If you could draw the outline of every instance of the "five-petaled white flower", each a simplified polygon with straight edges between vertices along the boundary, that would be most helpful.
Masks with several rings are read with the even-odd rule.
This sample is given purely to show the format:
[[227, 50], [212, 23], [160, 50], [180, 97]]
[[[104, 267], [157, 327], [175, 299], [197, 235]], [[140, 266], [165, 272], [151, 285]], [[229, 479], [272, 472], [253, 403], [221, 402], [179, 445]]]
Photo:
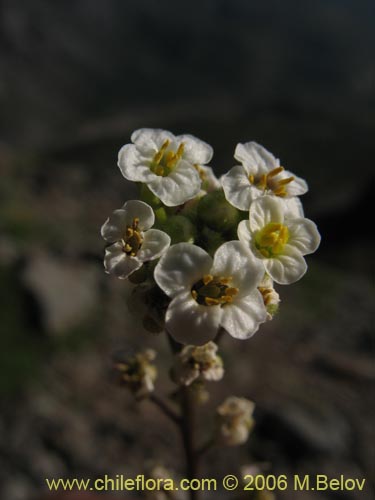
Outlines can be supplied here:
[[151, 207], [145, 203], [137, 200], [132, 200], [125, 203], [122, 208], [114, 211], [101, 228], [101, 235], [108, 242], [112, 244], [106, 248], [104, 262], [106, 272], [114, 274], [119, 278], [125, 279], [132, 273], [141, 267], [144, 262], [156, 259], [162, 255], [168, 248], [170, 244], [170, 237], [162, 231], [154, 229], [149, 229], [153, 226], [155, 219], [154, 213]]
[[268, 151], [260, 145], [255, 142], [249, 142], [244, 144], [239, 143], [236, 148], [234, 156], [242, 165], [238, 165], [232, 168], [227, 174], [223, 175], [221, 179], [226, 198], [233, 206], [241, 210], [249, 210], [251, 203], [260, 196], [267, 195], [283, 198], [290, 209], [292, 209], [301, 216], [303, 216], [302, 205], [296, 197], [307, 192], [308, 188], [306, 182], [302, 179], [285, 170], [280, 164], [279, 158], [278, 160]]
[[295, 213], [289, 210], [282, 200], [269, 196], [265, 196], [256, 200], [251, 204], [248, 221], [241, 221], [238, 227], [238, 237], [245, 247], [253, 252], [258, 258], [263, 260], [265, 270], [274, 281], [280, 284], [290, 284], [300, 279], [306, 273], [307, 265], [303, 256], [312, 253], [318, 248], [320, 241], [320, 235], [314, 222], [302, 217], [296, 217]]
[[201, 168], [211, 160], [213, 153], [211, 146], [191, 135], [185, 135], [175, 136], [166, 130], [142, 128], [134, 132], [131, 137], [133, 144], [124, 145], [119, 152], [118, 165], [124, 177], [128, 180], [145, 183], [154, 195], [158, 197], [166, 206], [178, 206], [195, 197], [201, 189], [201, 180], [200, 173], [205, 172]]
[[172, 300], [166, 313], [166, 328], [175, 339], [184, 344], [201, 345], [214, 338], [221, 326], [232, 336], [239, 339], [246, 339], [254, 334], [266, 319], [267, 315], [262, 296], [257, 287], [264, 276], [264, 266], [238, 241], [229, 241], [218, 248], [213, 259], [200, 247], [186, 243], [181, 243], [171, 246], [168, 251], [159, 261], [154, 272], [154, 277], [158, 285]]

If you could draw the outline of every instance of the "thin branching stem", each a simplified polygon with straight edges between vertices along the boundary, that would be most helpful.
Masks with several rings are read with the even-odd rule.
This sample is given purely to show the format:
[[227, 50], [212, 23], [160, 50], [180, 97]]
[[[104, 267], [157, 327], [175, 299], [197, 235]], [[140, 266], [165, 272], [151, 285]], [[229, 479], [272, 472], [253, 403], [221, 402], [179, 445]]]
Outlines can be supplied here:
[[150, 394], [149, 400], [155, 404], [165, 415], [177, 425], [180, 426], [181, 424], [181, 418], [165, 401], [154, 394]]
[[[194, 434], [195, 422], [195, 404], [192, 392], [188, 386], [181, 385], [178, 390], [178, 398], [181, 408], [181, 417], [179, 420], [179, 424], [186, 462], [186, 468], [187, 478], [190, 480], [196, 478], [199, 464], [198, 461], [199, 457], [195, 447], [195, 438]], [[166, 332], [173, 355], [175, 355], [182, 350], [182, 346], [174, 340], [168, 332]], [[189, 490], [190, 500], [199, 500], [199, 491]]]

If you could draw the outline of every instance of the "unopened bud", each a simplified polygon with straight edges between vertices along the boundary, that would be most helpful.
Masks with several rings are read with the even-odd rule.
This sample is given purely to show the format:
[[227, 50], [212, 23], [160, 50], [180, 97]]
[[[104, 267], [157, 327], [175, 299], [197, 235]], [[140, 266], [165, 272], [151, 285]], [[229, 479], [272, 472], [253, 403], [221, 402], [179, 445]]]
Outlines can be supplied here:
[[198, 207], [198, 216], [203, 223], [210, 228], [221, 233], [224, 233], [229, 231], [238, 225], [240, 219], [240, 215], [238, 210], [228, 203], [222, 190], [218, 190], [209, 193], [200, 199]]

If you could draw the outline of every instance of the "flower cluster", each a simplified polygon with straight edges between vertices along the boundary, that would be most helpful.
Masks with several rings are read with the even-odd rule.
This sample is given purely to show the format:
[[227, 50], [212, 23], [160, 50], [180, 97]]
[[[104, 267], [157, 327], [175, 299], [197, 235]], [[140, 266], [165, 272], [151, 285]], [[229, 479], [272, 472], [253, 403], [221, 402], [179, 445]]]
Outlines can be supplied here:
[[[315, 251], [320, 244], [320, 235], [314, 223], [304, 217], [302, 205], [298, 197], [307, 191], [307, 182], [281, 167], [278, 159], [257, 143], [251, 142], [236, 145], [234, 157], [239, 163], [218, 180], [209, 164], [214, 153], [210, 145], [190, 135], [174, 135], [167, 131], [156, 129], [139, 129], [132, 134], [131, 143], [123, 146], [119, 153], [118, 164], [123, 177], [140, 185], [140, 200], [129, 201], [107, 219], [102, 228], [102, 236], [108, 242], [104, 263], [107, 272], [121, 278], [128, 278], [138, 286], [147, 287], [152, 296], [164, 298], [155, 306], [163, 317], [164, 327], [177, 342], [188, 345], [181, 354], [180, 362], [185, 368], [184, 376], [186, 385], [197, 378], [219, 377], [219, 366], [211, 367], [216, 352], [205, 346], [202, 352], [194, 350], [194, 346], [209, 345], [221, 329], [238, 339], [246, 339], [252, 336], [265, 321], [272, 319], [278, 308], [280, 299], [273, 284], [288, 285], [298, 280], [305, 274], [307, 267], [304, 256]], [[210, 358], [207, 369], [205, 358]]]

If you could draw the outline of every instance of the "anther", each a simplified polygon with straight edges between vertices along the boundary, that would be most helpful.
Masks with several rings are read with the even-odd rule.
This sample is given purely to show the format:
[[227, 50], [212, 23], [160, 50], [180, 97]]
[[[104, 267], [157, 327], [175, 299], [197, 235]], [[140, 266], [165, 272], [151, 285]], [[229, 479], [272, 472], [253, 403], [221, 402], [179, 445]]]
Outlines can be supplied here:
[[267, 176], [269, 178], [276, 176], [284, 170], [284, 168], [280, 166], [281, 167], [277, 167], [270, 171]]
[[206, 285], [211, 282], [213, 281], [213, 276], [209, 274], [204, 276], [202, 282], [203, 280], [204, 285]]
[[210, 306], [215, 305], [219, 305], [220, 303], [221, 302], [217, 299], [209, 297], [205, 297], [205, 301], [206, 305]]
[[286, 178], [279, 181], [278, 184], [281, 185], [286, 185], [292, 182], [295, 179], [292, 175], [291, 177]]

